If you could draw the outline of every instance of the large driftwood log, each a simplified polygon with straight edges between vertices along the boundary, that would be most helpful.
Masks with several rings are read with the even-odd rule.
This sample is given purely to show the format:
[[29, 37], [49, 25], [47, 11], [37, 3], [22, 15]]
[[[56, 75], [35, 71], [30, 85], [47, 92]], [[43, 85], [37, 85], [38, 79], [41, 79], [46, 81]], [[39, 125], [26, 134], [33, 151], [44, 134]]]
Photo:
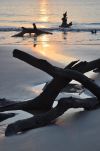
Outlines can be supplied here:
[[[27, 53], [17, 49], [16, 48], [13, 52], [13, 55], [14, 57], [19, 59], [29, 64], [30, 65], [35, 67], [47, 73], [53, 77], [55, 77], [55, 71], [56, 69], [60, 69], [62, 68], [58, 68], [52, 65], [48, 62], [46, 60], [40, 59], [37, 58], [29, 54], [27, 54]], [[90, 62], [88, 62], [84, 61], [86, 62], [81, 62], [77, 64], [74, 64], [78, 62], [77, 61], [73, 62], [64, 68], [67, 69], [71, 69], [76, 70], [82, 73], [88, 72], [97, 68], [100, 68], [100, 59], [95, 60]]]
[[[69, 80], [65, 81], [64, 79], [60, 78], [56, 77], [58, 78], [53, 79], [47, 87], [46, 90], [43, 91], [43, 93], [34, 99], [23, 102], [17, 102], [13, 101], [13, 103], [9, 105], [7, 105], [1, 108], [0, 109], [1, 112], [11, 110], [22, 110], [32, 113], [37, 113], [37, 111], [42, 112], [46, 111], [50, 109], [51, 109], [53, 103], [56, 97], [59, 93], [62, 88], [66, 86], [66, 82], [69, 83]], [[41, 69], [41, 71], [43, 67], [44, 69], [45, 67], [44, 72], [46, 69], [45, 65], [44, 67], [44, 62], [46, 61], [43, 61], [34, 57], [33, 58], [31, 61], [33, 60], [34, 64], [38, 66], [37, 67]], [[68, 66], [68, 68], [72, 68], [70, 67], [75, 64], [78, 61], [75, 61], [71, 63]], [[13, 52], [15, 52], [14, 56], [16, 55], [16, 51], [19, 53], [22, 51], [16, 50]], [[28, 56], [30, 55], [26, 54], [25, 55], [29, 55], [25, 57], [26, 60]], [[47, 64], [51, 66], [53, 66], [48, 63]], [[47, 65], [47, 69], [48, 71], [48, 67]], [[23, 52], [21, 53], [25, 54]], [[42, 63], [42, 67], [41, 65]], [[30, 62], [30, 59], [29, 60]]]
[[[23, 102], [17, 103], [14, 102], [14, 104], [5, 106], [5, 107], [0, 108], [0, 110], [1, 112], [9, 110], [23, 110], [33, 113], [31, 112], [35, 113], [36, 111], [37, 110], [42, 111], [46, 111], [50, 109], [51, 109], [53, 103], [55, 99], [61, 90], [63, 88], [72, 80], [69, 78], [57, 77], [56, 72], [57, 71], [62, 72], [62, 69], [56, 67], [51, 65], [51, 64], [44, 60], [38, 59], [26, 53], [19, 50], [14, 50], [13, 55], [14, 57], [19, 58], [19, 59], [24, 61], [31, 65], [40, 69], [46, 72], [54, 77], [54, 79], [50, 82], [46, 88], [39, 96], [34, 99]], [[73, 62], [63, 69], [64, 70], [68, 69], [72, 69], [77, 70], [83, 72], [92, 70], [96, 68], [100, 65], [100, 59], [93, 61], [89, 62], [81, 62], [75, 65], [74, 64], [78, 62]]]
[[15, 113], [0, 113], [0, 122], [12, 117], [16, 115]]
[[2, 107], [8, 105], [14, 104], [14, 101], [8, 100], [4, 98], [1, 98], [0, 101], [0, 107]]
[[[56, 77], [50, 82], [46, 89], [46, 90], [43, 91], [43, 93], [34, 99], [25, 102], [15, 103], [11, 105], [8, 105], [3, 108], [0, 108], [0, 111], [13, 110], [23, 110], [27, 111], [34, 110], [43, 110], [45, 111], [50, 109], [51, 108], [54, 101], [57, 95], [58, 95], [62, 88], [66, 86], [70, 81], [70, 79], [65, 79], [60, 77]], [[57, 69], [59, 69], [54, 66], [51, 65], [51, 64], [44, 60], [38, 59], [26, 53], [19, 50], [14, 50], [13, 55], [14, 57], [19, 58], [19, 59], [24, 61], [31, 65], [36, 67], [46, 72], [54, 77], [55, 77], [55, 70]], [[82, 62], [78, 64], [74, 65], [77, 62], [72, 62], [69, 66], [64, 68], [66, 69], [69, 68], [83, 72], [92, 70], [96, 68], [100, 65], [100, 59], [93, 61], [89, 63], [87, 62]]]
[[[7, 127], [6, 134], [6, 135], [10, 135], [17, 132], [24, 131], [28, 129], [34, 128], [46, 125], [56, 118], [64, 113], [68, 108], [73, 107], [83, 107], [86, 109], [91, 109], [95, 108], [99, 106], [99, 100], [100, 96], [99, 91], [100, 93], [100, 87], [98, 86], [91, 80], [82, 74], [83, 73], [100, 67], [100, 59], [90, 62], [81, 62], [76, 64], [77, 61], [75, 62], [70, 63], [65, 69], [58, 68], [54, 66], [51, 65], [51, 64], [44, 60], [38, 59], [24, 52], [18, 50], [14, 50], [14, 54], [13, 52], [14, 57], [15, 57], [28, 63], [29, 64], [42, 70], [54, 77], [54, 79], [49, 83], [44, 91], [37, 97], [35, 99], [24, 102], [19, 103], [19, 102], [14, 104], [3, 107], [0, 108], [0, 111], [11, 110], [15, 109], [16, 110], [24, 110], [30, 112], [35, 112], [31, 110], [36, 110], [49, 111], [41, 115], [35, 116], [31, 118], [25, 120], [14, 122], [16, 123], [11, 124]], [[92, 104], [91, 102], [87, 100], [88, 103], [84, 105], [84, 101], [78, 101], [76, 102], [72, 100], [68, 101], [68, 98], [65, 104], [65, 100], [62, 101], [62, 103], [58, 103], [58, 104], [53, 110], [52, 105], [53, 103], [57, 95], [58, 95], [62, 88], [66, 86], [72, 79], [74, 79], [80, 82], [96, 96], [97, 98], [93, 99], [95, 100]], [[58, 101], [61, 102], [61, 101], [62, 100]]]
[[18, 133], [19, 132], [23, 132], [27, 130], [41, 127], [45, 126], [49, 124], [52, 124], [53, 121], [60, 116], [67, 110], [70, 108], [85, 108], [86, 110], [90, 110], [95, 109], [99, 107], [99, 103], [97, 99], [95, 98], [81, 99], [75, 98], [69, 97], [71, 98], [63, 98], [58, 101], [58, 105], [54, 108], [53, 108], [49, 111], [45, 113], [38, 115], [35, 116], [27, 119], [21, 120], [18, 121], [9, 125], [8, 126], [5, 132], [5, 135], [8, 136], [14, 135]]

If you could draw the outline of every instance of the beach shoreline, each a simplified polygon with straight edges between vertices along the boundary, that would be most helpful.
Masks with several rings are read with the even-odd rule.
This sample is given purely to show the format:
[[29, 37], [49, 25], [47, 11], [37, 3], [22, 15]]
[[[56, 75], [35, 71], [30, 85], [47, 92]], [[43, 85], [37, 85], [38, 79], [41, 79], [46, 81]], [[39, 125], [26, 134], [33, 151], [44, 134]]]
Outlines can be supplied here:
[[[13, 57], [13, 49], [19, 49], [40, 59], [46, 60], [55, 66], [63, 68], [67, 66], [70, 62], [78, 60], [78, 62], [85, 61], [89, 61], [95, 60], [100, 58], [100, 0], [81, 0], [77, 0], [73, 1], [69, 0], [22, 0], [1, 0], [0, 3], [0, 72], [0, 98], [5, 98], [14, 101], [24, 101], [35, 98], [37, 96], [42, 92], [45, 85], [48, 81], [52, 80], [52, 77], [42, 71], [37, 69], [22, 61], [18, 59]], [[71, 108], [72, 109], [67, 110], [64, 114], [55, 120], [53, 124], [44, 127], [33, 129], [23, 133], [10, 137], [5, 137], [5, 131], [8, 125], [16, 121], [32, 117], [33, 115], [23, 111], [18, 110], [16, 111], [7, 111], [4, 113], [15, 113], [16, 116], [0, 122], [0, 151], [66, 151], [64, 150], [73, 151], [100, 151], [100, 108], [90, 111], [86, 111], [82, 108], [75, 109]], [[58, 104], [57, 100], [64, 97], [68, 97], [89, 98], [94, 96], [91, 92], [83, 88], [85, 87], [78, 82], [72, 79], [70, 90], [72, 90], [70, 94], [68, 87], [62, 90], [57, 97], [54, 102], [53, 107]], [[33, 28], [34, 23], [36, 24], [37, 28], [41, 30], [45, 30], [54, 34], [43, 34], [39, 36], [34, 36], [34, 33], [31, 34], [27, 33], [21, 37], [12, 37], [22, 31], [22, 27], [27, 28]], [[95, 73], [92, 71], [84, 74], [89, 78], [98, 85], [100, 86], [100, 73]], [[59, 28], [60, 24], [66, 22], [67, 26], [70, 22], [73, 25], [69, 28]], [[78, 87], [76, 92], [74, 86], [76, 83]], [[65, 12], [65, 19], [61, 17], [63, 17]]]
[[[100, 109], [94, 111], [88, 112], [84, 112], [83, 109], [79, 109], [75, 110], [71, 109], [72, 110], [67, 111], [63, 116], [59, 117], [54, 125], [49, 126], [29, 131], [24, 134], [17, 136], [10, 137], [8, 138], [4, 136], [5, 129], [8, 124], [20, 119], [31, 117], [31, 115], [26, 113], [22, 111], [14, 112], [18, 114], [18, 115], [1, 123], [0, 151], [13, 150], [17, 150], [21, 151], [26, 150], [36, 150], [38, 151], [43, 150], [47, 151], [52, 150], [64, 151], [66, 149], [78, 151], [79, 150], [95, 150], [94, 144], [98, 145], [97, 146], [97, 151], [99, 151], [99, 142], [98, 144], [99, 138], [99, 115]], [[83, 46], [85, 45], [68, 45], [66, 50], [66, 45], [62, 47], [57, 46], [59, 43], [54, 43], [48, 46], [44, 50], [42, 47], [42, 42], [35, 48], [29, 45], [23, 45], [25, 44], [19, 45], [0, 45], [0, 66], [1, 76], [0, 81], [1, 85], [0, 90], [0, 98], [7, 98], [13, 100], [25, 100], [36, 97], [40, 93], [44, 83], [50, 80], [52, 78], [41, 71], [36, 69], [17, 59], [13, 58], [12, 53], [14, 49], [19, 49], [35, 56], [36, 57], [48, 60], [51, 63], [60, 67], [63, 67], [70, 62], [77, 59], [89, 61], [99, 58], [99, 47], [95, 45], [93, 46], [89, 45]], [[49, 53], [53, 54], [58, 57], [58, 58], [54, 57], [54, 58], [48, 56]], [[56, 49], [57, 50], [52, 50], [52, 47]], [[42, 49], [45, 53], [42, 54]], [[60, 61], [59, 56], [62, 57]], [[100, 80], [99, 77], [97, 84]], [[94, 78], [96, 75], [94, 72]], [[87, 144], [89, 140], [89, 145]], [[65, 60], [67, 61], [65, 64]], [[61, 95], [64, 96], [64, 94]], [[88, 138], [87, 136], [88, 133]]]

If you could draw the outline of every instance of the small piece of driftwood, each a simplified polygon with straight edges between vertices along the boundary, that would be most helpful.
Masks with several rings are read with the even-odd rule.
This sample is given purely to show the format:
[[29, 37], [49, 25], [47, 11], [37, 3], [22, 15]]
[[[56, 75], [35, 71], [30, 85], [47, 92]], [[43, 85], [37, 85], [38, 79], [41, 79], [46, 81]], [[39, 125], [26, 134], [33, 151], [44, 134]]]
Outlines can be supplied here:
[[11, 37], [23, 37], [25, 33], [26, 34], [27, 32], [31, 37], [32, 32], [33, 34], [34, 32], [35, 36], [38, 36], [42, 34], [53, 34], [50, 32], [45, 30], [39, 29], [37, 28], [35, 23], [33, 23], [33, 28], [29, 28], [21, 27], [21, 29], [22, 31], [17, 34], [16, 34]]

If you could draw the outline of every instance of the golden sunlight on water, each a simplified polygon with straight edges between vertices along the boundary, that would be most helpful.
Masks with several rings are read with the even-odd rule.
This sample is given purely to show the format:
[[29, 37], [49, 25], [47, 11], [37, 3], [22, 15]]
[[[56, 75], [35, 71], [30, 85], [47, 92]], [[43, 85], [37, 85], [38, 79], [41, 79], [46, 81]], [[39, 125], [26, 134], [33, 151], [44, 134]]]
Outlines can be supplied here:
[[[39, 20], [42, 22], [48, 22], [49, 21], [49, 17], [48, 13], [49, 9], [48, 10], [47, 0], [42, 0], [39, 5], [40, 5], [40, 15], [41, 13]], [[45, 27], [43, 24], [41, 27]]]

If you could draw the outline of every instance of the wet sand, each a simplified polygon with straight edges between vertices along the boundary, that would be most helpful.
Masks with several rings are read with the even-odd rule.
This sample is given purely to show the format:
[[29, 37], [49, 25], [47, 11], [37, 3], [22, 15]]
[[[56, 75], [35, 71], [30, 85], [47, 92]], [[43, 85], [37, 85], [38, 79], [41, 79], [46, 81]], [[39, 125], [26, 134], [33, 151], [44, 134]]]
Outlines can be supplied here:
[[[93, 150], [99, 151], [100, 147], [99, 139], [100, 133], [100, 109], [88, 112], [85, 112], [81, 109], [75, 110], [71, 109], [58, 119], [54, 125], [49, 126], [28, 131], [24, 134], [7, 138], [8, 137], [4, 137], [4, 133], [0, 139], [0, 151], [7, 151], [5, 150], [11, 151], [15, 150], [24, 151], [30, 150], [31, 151], [47, 151], [52, 150], [63, 151], [67, 150], [72, 151], [95, 151]], [[38, 52], [39, 47], [33, 50], [29, 47], [23, 46], [12, 46], [6, 45], [8, 46], [0, 46], [0, 85], [1, 83], [0, 90], [0, 98], [5, 97], [14, 100], [24, 100], [32, 98], [39, 94], [41, 91], [42, 86], [37, 87], [37, 89], [33, 90], [34, 86], [48, 81], [51, 77], [41, 71], [26, 64], [19, 60], [12, 57], [12, 53], [13, 49], [17, 48], [32, 54], [37, 57], [41, 58], [46, 59], [54, 64], [59, 66], [64, 67], [65, 63], [56, 59], [52, 59], [43, 55]], [[99, 58], [99, 48], [94, 46], [78, 46], [76, 47], [70, 46], [66, 53], [63, 47], [62, 55], [67, 57], [71, 56], [71, 60], [75, 59], [80, 59], [89, 61], [95, 59]], [[7, 120], [2, 123], [0, 123], [1, 127], [5, 129], [8, 123], [10, 123], [18, 119], [30, 117], [30, 115], [18, 111], [19, 115], [17, 117]], [[94, 73], [94, 77], [100, 82], [99, 77]], [[59, 52], [60, 54], [60, 47], [55, 54]], [[71, 61], [67, 60], [67, 63]], [[64, 54], [68, 54], [67, 56]]]
[[81, 111], [75, 112], [73, 114], [72, 110], [69, 114], [67, 113], [62, 116], [62, 117], [57, 120], [57, 124], [50, 126], [45, 127], [32, 130], [29, 131], [23, 134], [24, 135], [10, 137], [8, 138], [4, 138], [1, 140], [0, 141], [0, 150], [3, 151], [26, 151], [28, 150], [33, 151], [56, 151], [54, 150], [61, 151], [61, 150], [64, 151], [66, 150], [73, 151], [95, 151], [93, 150], [99, 151], [100, 149], [100, 145], [99, 141], [100, 135], [100, 109], [99, 109], [97, 110], [96, 110], [88, 112]]

